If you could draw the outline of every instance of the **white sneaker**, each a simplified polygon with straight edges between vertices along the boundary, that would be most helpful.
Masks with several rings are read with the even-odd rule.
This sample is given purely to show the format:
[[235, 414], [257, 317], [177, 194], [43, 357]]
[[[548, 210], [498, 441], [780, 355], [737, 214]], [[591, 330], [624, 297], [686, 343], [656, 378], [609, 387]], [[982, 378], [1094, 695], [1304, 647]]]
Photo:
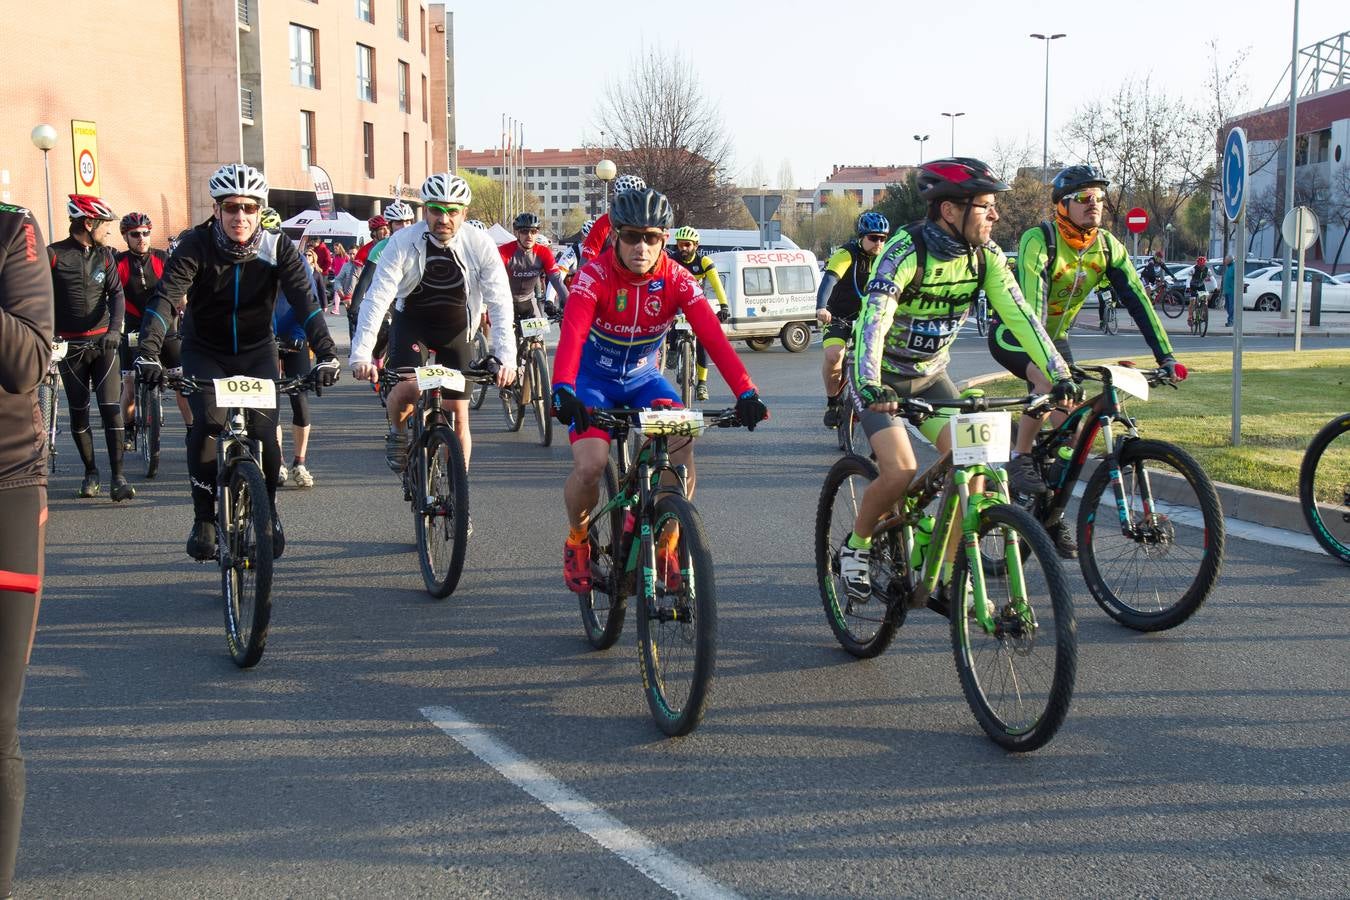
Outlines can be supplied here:
[[839, 561], [840, 577], [843, 582], [848, 596], [851, 601], [858, 604], [865, 604], [871, 599], [870, 568], [870, 551], [865, 549], [855, 549], [848, 546], [846, 541], [839, 551]]
[[313, 487], [314, 483], [313, 477], [304, 464], [297, 464], [290, 470], [290, 481], [298, 488], [305, 489]]
[[283, 486], [287, 483], [288, 477], [288, 470], [285, 464], [281, 464], [278, 471], [276, 482], [278, 486]]

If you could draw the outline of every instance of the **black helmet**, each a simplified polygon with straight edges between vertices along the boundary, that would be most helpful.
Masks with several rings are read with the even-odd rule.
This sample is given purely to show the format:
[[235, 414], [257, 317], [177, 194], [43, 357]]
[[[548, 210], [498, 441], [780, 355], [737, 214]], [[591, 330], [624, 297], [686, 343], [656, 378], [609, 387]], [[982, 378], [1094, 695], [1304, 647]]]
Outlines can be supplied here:
[[1076, 165], [1065, 168], [1058, 173], [1053, 182], [1052, 191], [1052, 199], [1056, 204], [1067, 195], [1088, 187], [1109, 187], [1110, 181], [1101, 172], [1091, 165]]
[[513, 222], [513, 230], [530, 229], [538, 229], [540, 226], [540, 220], [538, 216], [529, 212], [523, 212], [516, 216]]
[[632, 227], [669, 229], [674, 221], [673, 210], [666, 196], [650, 188], [620, 192], [613, 200], [609, 212], [611, 223], [614, 227], [627, 226]]
[[982, 194], [1009, 191], [1011, 187], [995, 176], [986, 164], [974, 158], [955, 157], [941, 159], [922, 164], [917, 177], [917, 184], [921, 199], [929, 203], [944, 200], [966, 200]]

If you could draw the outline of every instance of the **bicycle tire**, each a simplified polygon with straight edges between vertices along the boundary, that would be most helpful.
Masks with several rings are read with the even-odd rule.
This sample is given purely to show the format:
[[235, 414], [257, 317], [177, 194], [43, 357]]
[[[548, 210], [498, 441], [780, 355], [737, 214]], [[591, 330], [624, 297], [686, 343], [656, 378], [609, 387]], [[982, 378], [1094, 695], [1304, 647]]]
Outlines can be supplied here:
[[152, 479], [156, 476], [159, 464], [161, 434], [163, 421], [162, 390], [144, 384], [138, 392], [136, 417], [137, 421], [136, 437], [145, 467], [145, 478]]
[[55, 431], [59, 400], [56, 393], [57, 389], [50, 378], [44, 378], [37, 387], [37, 402], [47, 443], [47, 454], [46, 463], [48, 474], [54, 474], [56, 470], [56, 464], [57, 452], [55, 444]]
[[981, 336], [985, 336], [988, 329], [988, 324], [987, 301], [980, 300], [977, 305], [976, 318], [977, 333]]
[[508, 431], [513, 432], [519, 431], [523, 423], [525, 402], [522, 394], [521, 385], [518, 377], [516, 382], [508, 387], [499, 389], [499, 394]]
[[461, 576], [466, 552], [469, 508], [468, 485], [459, 438], [446, 425], [438, 425], [425, 433], [420, 447], [414, 447], [415, 456], [411, 474], [413, 489], [412, 509], [420, 569], [427, 592], [434, 598], [442, 599], [453, 593]]
[[[613, 646], [622, 632], [631, 587], [625, 569], [628, 549], [623, 539], [623, 523], [627, 512], [616, 508], [606, 516], [592, 517], [589, 533], [591, 551], [592, 590], [578, 596], [585, 637], [594, 649], [603, 650]], [[606, 505], [618, 491], [617, 469], [612, 458], [604, 470], [600, 506]]]
[[[1172, 629], [1192, 616], [1211, 592], [1219, 576], [1224, 553], [1225, 527], [1220, 502], [1214, 485], [1195, 459], [1174, 444], [1153, 440], [1128, 439], [1119, 453], [1120, 472], [1125, 481], [1126, 505], [1131, 523], [1141, 523], [1143, 508], [1155, 508], [1158, 521], [1136, 536], [1126, 536], [1113, 517], [1097, 526], [1096, 515], [1103, 496], [1111, 490], [1109, 510], [1116, 510], [1109, 460], [1098, 466], [1084, 490], [1078, 513], [1079, 562], [1085, 580], [1098, 605], [1119, 624], [1143, 632]], [[1178, 541], [1194, 527], [1184, 519], [1193, 519], [1193, 513], [1175, 515], [1167, 510], [1188, 506], [1200, 512], [1199, 540]], [[1140, 498], [1139, 471], [1149, 471], [1148, 480], [1155, 496], [1164, 491], [1170, 499], [1149, 498], [1147, 506]], [[1170, 479], [1158, 479], [1164, 466], [1176, 472]]]
[[1162, 309], [1165, 315], [1170, 318], [1177, 318], [1185, 312], [1187, 305], [1185, 296], [1179, 291], [1175, 289], [1169, 289], [1164, 294], [1162, 304]]
[[1203, 338], [1207, 335], [1209, 324], [1209, 312], [1207, 303], [1200, 303], [1198, 310], [1198, 335]]
[[694, 355], [692, 342], [682, 339], [677, 341], [675, 364], [676, 384], [683, 406], [690, 407], [695, 401], [695, 385], [696, 377]]
[[[989, 635], [979, 624], [965, 602], [949, 602], [950, 631], [957, 671], [964, 695], [979, 725], [996, 744], [1011, 752], [1028, 752], [1044, 746], [1055, 735], [1067, 716], [1076, 677], [1076, 631], [1071, 590], [1054, 546], [1042, 526], [1025, 510], [1005, 503], [985, 508], [978, 520], [982, 544], [985, 535], [1001, 533], [1006, 550], [1010, 534], [1018, 547], [1023, 569], [1021, 580], [1031, 607], [1018, 610], [1012, 602], [1010, 578], [985, 572], [987, 598], [995, 604], [995, 632]], [[960, 552], [953, 570], [951, 594], [963, 598], [969, 573], [969, 556]], [[1052, 637], [1053, 645], [1044, 653], [1036, 653], [1044, 635]], [[1005, 558], [1004, 573], [1010, 569]], [[1048, 614], [1054, 622], [1044, 622]]]
[[528, 365], [530, 372], [530, 397], [528, 402], [534, 418], [539, 442], [545, 448], [551, 445], [553, 434], [552, 418], [550, 400], [547, 393], [550, 380], [547, 358], [544, 350], [536, 348], [530, 352]]
[[[481, 408], [485, 399], [489, 386], [487, 382], [478, 382], [473, 385], [469, 394], [469, 400], [470, 408], [474, 410]], [[481, 327], [474, 338], [474, 360], [481, 360], [487, 357], [489, 353], [488, 344]]]
[[[1305, 452], [1300, 468], [1299, 487], [1301, 508], [1313, 537], [1334, 558], [1350, 564], [1350, 412], [1328, 422], [1317, 434]], [[1322, 513], [1318, 503], [1332, 508], [1330, 521]], [[1323, 473], [1326, 477], [1319, 480], [1318, 473]], [[1339, 503], [1340, 510], [1333, 509]]]
[[1107, 310], [1107, 317], [1106, 330], [1109, 335], [1116, 335], [1119, 333], [1119, 328], [1118, 309], [1114, 304], [1110, 304]]
[[705, 714], [715, 672], [717, 622], [713, 562], [701, 520], [692, 504], [679, 494], [667, 493], [659, 495], [652, 507], [651, 540], [657, 547], [668, 530], [677, 529], [676, 552], [680, 568], [678, 574], [669, 569], [658, 552], [653, 569], [645, 569], [638, 578], [641, 600], [637, 614], [640, 666], [644, 693], [657, 727], [668, 736], [683, 736], [694, 730]]
[[217, 516], [221, 546], [219, 565], [221, 569], [227, 644], [233, 661], [239, 668], [249, 668], [257, 664], [265, 649], [270, 621], [273, 560], [272, 519], [265, 478], [251, 458], [230, 463], [224, 478]]
[[849, 390], [845, 388], [841, 393], [838, 399], [839, 407], [839, 420], [836, 429], [837, 446], [844, 454], [856, 452], [854, 446], [853, 431], [857, 423], [857, 416], [852, 404]]
[[879, 655], [889, 646], [906, 614], [905, 604], [888, 602], [887, 593], [890, 578], [894, 577], [894, 561], [899, 557], [895, 531], [874, 535], [872, 558], [873, 597], [865, 604], [856, 604], [849, 599], [838, 574], [838, 551], [855, 524], [858, 502], [865, 486], [851, 480], [874, 481], [880, 473], [873, 462], [853, 453], [836, 461], [827, 474], [818, 503], [815, 530], [815, 555], [818, 586], [827, 622], [836, 639], [844, 649], [857, 658], [871, 658]]

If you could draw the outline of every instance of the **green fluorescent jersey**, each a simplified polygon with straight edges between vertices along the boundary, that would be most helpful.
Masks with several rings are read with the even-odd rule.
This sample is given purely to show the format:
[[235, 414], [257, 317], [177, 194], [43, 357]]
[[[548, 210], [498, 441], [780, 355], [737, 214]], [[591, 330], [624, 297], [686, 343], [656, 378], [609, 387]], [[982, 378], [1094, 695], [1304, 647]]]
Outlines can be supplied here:
[[881, 384], [883, 373], [902, 378], [924, 377], [943, 371], [949, 362], [949, 345], [954, 342], [981, 288], [981, 267], [983, 271], [983, 288], [991, 308], [1016, 336], [1031, 359], [1053, 381], [1069, 377], [1068, 369], [1046, 333], [1023, 300], [999, 247], [991, 242], [972, 253], [944, 261], [928, 251], [921, 273], [915, 243], [908, 229], [901, 229], [891, 238], [873, 266], [864, 303], [854, 327], [853, 383], [857, 386]]
[[[1090, 293], [1099, 287], [1109, 286], [1133, 319], [1158, 361], [1172, 353], [1171, 345], [1124, 247], [1118, 239], [1104, 229], [1098, 229], [1096, 240], [1079, 253], [1055, 232], [1053, 223], [1043, 223], [1026, 231], [1020, 239], [1017, 263], [1018, 279], [1023, 293], [1054, 341], [1064, 339]], [[1054, 244], [1053, 259], [1047, 244], [1047, 231]]]

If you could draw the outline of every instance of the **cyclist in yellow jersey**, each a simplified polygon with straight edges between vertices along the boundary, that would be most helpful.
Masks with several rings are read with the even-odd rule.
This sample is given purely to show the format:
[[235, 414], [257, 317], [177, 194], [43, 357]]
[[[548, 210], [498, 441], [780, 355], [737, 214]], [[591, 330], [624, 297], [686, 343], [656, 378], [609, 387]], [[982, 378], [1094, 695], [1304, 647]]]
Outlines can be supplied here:
[[889, 237], [890, 223], [884, 215], [874, 211], [861, 213], [855, 223], [855, 238], [846, 243], [831, 255], [824, 269], [816, 300], [816, 318], [825, 330], [823, 342], [824, 356], [822, 375], [826, 391], [827, 406], [824, 418], [825, 428], [836, 428], [840, 422], [844, 355], [866, 290], [873, 264]]
[[[717, 270], [710, 257], [699, 249], [700, 236], [697, 230], [690, 226], [683, 226], [674, 232], [675, 248], [666, 250], [669, 256], [691, 273], [705, 292], [710, 286], [718, 303], [718, 322], [726, 322], [729, 318], [728, 302]], [[696, 400], [708, 400], [707, 373], [707, 353], [701, 341], [696, 346]]]

